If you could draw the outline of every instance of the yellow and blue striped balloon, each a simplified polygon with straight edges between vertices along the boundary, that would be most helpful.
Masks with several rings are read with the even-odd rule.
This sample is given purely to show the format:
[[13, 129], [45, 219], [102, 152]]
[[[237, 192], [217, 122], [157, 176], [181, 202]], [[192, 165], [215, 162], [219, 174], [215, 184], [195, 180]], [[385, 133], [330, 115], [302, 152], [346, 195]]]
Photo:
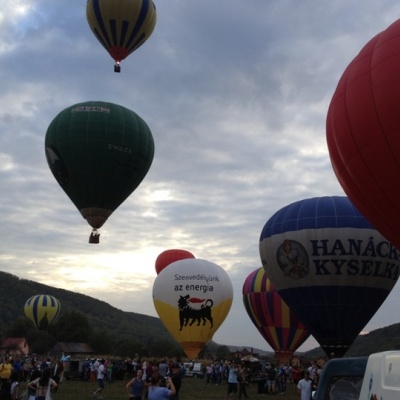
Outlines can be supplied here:
[[157, 20], [156, 9], [152, 0], [87, 0], [86, 15], [88, 23], [93, 33], [117, 64], [138, 48], [149, 38], [153, 31]]
[[25, 314], [34, 324], [37, 329], [46, 329], [49, 324], [59, 315], [61, 308], [60, 303], [58, 299], [50, 295], [36, 295], [29, 298], [26, 302], [24, 306], [24, 310]]

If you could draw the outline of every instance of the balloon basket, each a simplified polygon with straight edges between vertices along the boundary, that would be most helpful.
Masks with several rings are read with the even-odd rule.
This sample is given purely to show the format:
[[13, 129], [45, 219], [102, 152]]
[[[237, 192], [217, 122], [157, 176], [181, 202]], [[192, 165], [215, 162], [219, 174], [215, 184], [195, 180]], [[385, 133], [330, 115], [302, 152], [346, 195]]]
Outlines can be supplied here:
[[94, 228], [89, 237], [89, 243], [92, 244], [97, 244], [99, 243], [100, 235], [96, 229], [95, 229]]

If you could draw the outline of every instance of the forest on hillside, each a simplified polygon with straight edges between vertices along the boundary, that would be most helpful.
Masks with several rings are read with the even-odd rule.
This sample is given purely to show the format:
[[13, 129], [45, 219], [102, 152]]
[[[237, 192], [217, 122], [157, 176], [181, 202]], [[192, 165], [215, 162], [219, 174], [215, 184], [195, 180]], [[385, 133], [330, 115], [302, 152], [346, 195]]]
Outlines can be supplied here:
[[[118, 353], [129, 354], [129, 351], [134, 349], [142, 354], [163, 351], [170, 351], [175, 355], [181, 352], [180, 348], [158, 318], [119, 310], [102, 301], [92, 298], [88, 296], [22, 279], [8, 273], [0, 272], [0, 337], [26, 337], [31, 349], [37, 353], [44, 353], [57, 342], [75, 342], [90, 343], [97, 353], [109, 354]], [[24, 314], [24, 303], [32, 296], [45, 293], [55, 297], [62, 303], [60, 315], [46, 330], [38, 331]]]
[[[57, 342], [72, 342], [89, 343], [97, 354], [125, 355], [138, 353], [144, 356], [160, 355], [171, 356], [183, 356], [183, 351], [163, 325], [159, 318], [131, 312], [124, 312], [104, 302], [85, 295], [45, 285], [32, 281], [19, 278], [11, 274], [0, 271], [0, 337], [25, 337], [33, 352], [44, 354]], [[381, 351], [400, 349], [400, 323], [373, 331], [368, 334], [359, 336], [348, 351], [346, 356], [362, 356]], [[49, 294], [59, 299], [62, 305], [61, 312], [58, 318], [43, 331], [38, 331], [29, 319], [24, 316], [24, 305], [27, 299], [38, 294]], [[210, 341], [201, 353], [221, 356], [229, 354], [229, 345], [225, 343], [217, 344]], [[315, 359], [326, 354], [319, 347], [307, 352], [297, 353], [309, 359]]]

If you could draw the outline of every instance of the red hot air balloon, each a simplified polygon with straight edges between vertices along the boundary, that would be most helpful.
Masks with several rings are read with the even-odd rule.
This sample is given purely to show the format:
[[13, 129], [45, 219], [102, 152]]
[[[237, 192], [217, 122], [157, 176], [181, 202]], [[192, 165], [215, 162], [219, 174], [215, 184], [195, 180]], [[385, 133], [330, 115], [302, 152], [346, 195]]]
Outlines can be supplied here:
[[294, 353], [305, 341], [309, 337], [309, 333], [301, 322], [292, 312], [272, 285], [263, 268], [259, 268], [251, 273], [245, 280], [242, 291], [244, 306], [251, 320], [268, 343], [275, 351], [275, 356], [281, 364], [289, 361]]
[[179, 260], [191, 258], [196, 258], [193, 254], [188, 251], [179, 249], [169, 249], [171, 250], [166, 250], [159, 254], [159, 255], [156, 260], [155, 264], [155, 268], [158, 275], [164, 268], [165, 268], [170, 264], [174, 262]]
[[352, 202], [377, 230], [400, 249], [400, 191], [398, 187], [400, 172], [400, 120], [399, 116], [400, 102], [400, 20], [397, 20], [385, 30], [370, 40], [344, 71], [329, 106], [326, 124], [327, 143], [333, 168], [340, 184]]
[[261, 233], [260, 242], [260, 254], [262, 263], [270, 280], [279, 294], [318, 342], [327, 354], [333, 352], [339, 357], [344, 355], [357, 336], [380, 307], [396, 283], [399, 276], [400, 264], [400, 252], [374, 229], [346, 197], [333, 196], [307, 199], [295, 202], [277, 211], [266, 223]]

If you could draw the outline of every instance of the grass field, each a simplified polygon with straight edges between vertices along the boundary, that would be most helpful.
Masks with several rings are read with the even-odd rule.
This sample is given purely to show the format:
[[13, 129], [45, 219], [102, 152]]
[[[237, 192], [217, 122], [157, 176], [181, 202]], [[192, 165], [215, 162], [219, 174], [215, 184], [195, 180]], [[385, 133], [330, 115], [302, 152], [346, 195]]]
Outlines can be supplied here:
[[[182, 379], [182, 385], [180, 393], [180, 400], [217, 400], [226, 399], [227, 384], [216, 385], [214, 384], [206, 384], [205, 380], [197, 378], [187, 378]], [[61, 383], [58, 392], [52, 394], [53, 400], [79, 400], [94, 399], [93, 391], [97, 389], [97, 382], [86, 382], [78, 380], [69, 380]], [[247, 388], [249, 400], [276, 398], [282, 400], [297, 400], [297, 394], [293, 384], [288, 384], [287, 392], [275, 395], [262, 395], [257, 393], [258, 385], [252, 382]], [[119, 380], [107, 385], [101, 396], [106, 400], [119, 400], [128, 399], [125, 389], [125, 381]], [[20, 393], [23, 391], [26, 385], [21, 383]], [[238, 398], [231, 395], [230, 400], [235, 400]]]

